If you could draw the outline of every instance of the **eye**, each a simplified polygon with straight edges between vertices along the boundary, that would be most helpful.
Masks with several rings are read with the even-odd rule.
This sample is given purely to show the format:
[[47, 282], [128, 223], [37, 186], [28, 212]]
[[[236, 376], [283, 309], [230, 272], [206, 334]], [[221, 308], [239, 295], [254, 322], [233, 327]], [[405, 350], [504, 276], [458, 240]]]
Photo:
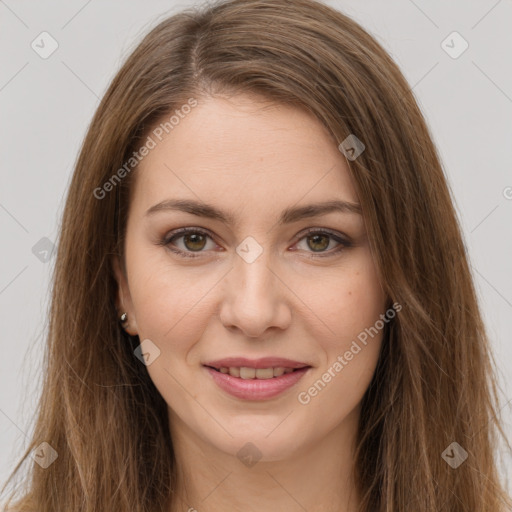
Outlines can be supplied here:
[[[304, 241], [307, 253], [311, 249], [313, 253], [308, 256], [313, 258], [320, 257], [328, 257], [333, 256], [339, 253], [344, 249], [351, 246], [349, 240], [344, 238], [338, 234], [316, 228], [311, 228], [306, 233], [299, 241], [300, 242]], [[333, 240], [337, 245], [333, 250], [327, 251], [328, 248]]]
[[[183, 228], [171, 233], [158, 243], [160, 245], [165, 246], [174, 253], [182, 257], [189, 258], [194, 258], [199, 257], [204, 250], [208, 250], [207, 245], [207, 239], [213, 240], [212, 236], [205, 230], [198, 228]], [[306, 252], [313, 252], [308, 256], [313, 258], [334, 256], [339, 253], [344, 249], [352, 245], [349, 240], [338, 234], [316, 228], [310, 228], [298, 241], [295, 246], [304, 241]], [[333, 240], [337, 245], [333, 250], [327, 251]], [[175, 241], [182, 239], [182, 248], [178, 247]]]
[[[160, 244], [168, 247], [173, 252], [179, 255], [179, 256], [192, 258], [199, 257], [193, 252], [203, 252], [203, 250], [206, 246], [206, 241], [208, 238], [212, 241], [212, 237], [204, 230], [197, 228], [183, 228], [172, 233], [161, 241]], [[172, 241], [183, 239], [183, 243], [184, 249], [177, 248]]]

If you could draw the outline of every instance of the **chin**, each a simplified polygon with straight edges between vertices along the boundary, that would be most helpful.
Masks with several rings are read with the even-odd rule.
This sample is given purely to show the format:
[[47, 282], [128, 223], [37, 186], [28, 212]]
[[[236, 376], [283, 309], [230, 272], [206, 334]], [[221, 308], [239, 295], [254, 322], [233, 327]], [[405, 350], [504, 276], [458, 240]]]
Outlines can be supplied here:
[[[270, 422], [255, 424], [251, 427], [244, 425], [243, 429], [236, 426], [227, 426], [227, 430], [233, 433], [233, 438], [226, 434], [212, 438], [211, 432], [204, 432], [208, 437], [204, 438], [208, 443], [217, 449], [230, 455], [238, 458], [242, 461], [271, 462], [285, 460], [293, 457], [308, 441], [302, 437], [305, 433], [303, 428], [286, 428], [277, 421], [271, 421], [272, 425], [269, 429]], [[302, 436], [298, 437], [296, 432], [301, 432]], [[249, 462], [246, 466], [251, 467]]]

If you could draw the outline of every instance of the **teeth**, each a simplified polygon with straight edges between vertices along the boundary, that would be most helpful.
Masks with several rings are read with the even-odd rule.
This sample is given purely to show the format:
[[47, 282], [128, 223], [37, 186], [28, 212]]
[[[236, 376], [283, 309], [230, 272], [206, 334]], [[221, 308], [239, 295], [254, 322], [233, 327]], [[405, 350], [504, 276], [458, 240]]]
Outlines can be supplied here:
[[234, 377], [240, 377], [240, 368], [230, 367], [228, 370], [230, 375]]
[[256, 378], [259, 379], [268, 379], [273, 378], [273, 368], [269, 368], [265, 369], [256, 369], [255, 374]]
[[222, 367], [218, 370], [224, 374], [228, 374], [234, 377], [245, 379], [259, 379], [263, 380], [281, 376], [284, 374], [290, 373], [294, 371], [292, 368], [288, 368], [278, 367], [272, 368], [258, 369], [246, 367]]
[[280, 367], [278, 367], [273, 369], [273, 375], [274, 377], [278, 377], [284, 374], [284, 368]]
[[245, 379], [253, 379], [256, 375], [256, 369], [252, 368], [245, 367], [241, 367], [239, 371], [239, 374], [240, 378]]

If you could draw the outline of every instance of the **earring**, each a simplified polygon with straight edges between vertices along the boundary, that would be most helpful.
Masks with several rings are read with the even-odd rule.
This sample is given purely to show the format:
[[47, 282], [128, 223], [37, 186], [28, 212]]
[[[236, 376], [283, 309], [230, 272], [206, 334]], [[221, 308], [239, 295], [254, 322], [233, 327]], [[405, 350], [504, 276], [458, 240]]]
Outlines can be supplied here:
[[127, 313], [125, 312], [121, 315], [120, 319], [121, 323], [126, 323], [127, 319]]

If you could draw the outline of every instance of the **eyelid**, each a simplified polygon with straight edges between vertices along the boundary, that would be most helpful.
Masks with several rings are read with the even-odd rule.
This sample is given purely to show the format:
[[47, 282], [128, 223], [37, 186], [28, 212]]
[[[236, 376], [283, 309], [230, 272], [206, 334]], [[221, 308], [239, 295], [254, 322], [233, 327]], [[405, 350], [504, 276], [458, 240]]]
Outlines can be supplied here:
[[303, 238], [309, 234], [314, 233], [328, 234], [332, 236], [332, 238], [341, 240], [343, 243], [350, 244], [351, 242], [349, 237], [343, 233], [329, 229], [330, 228], [313, 227], [315, 228], [308, 228], [298, 233], [296, 239], [297, 241]]

